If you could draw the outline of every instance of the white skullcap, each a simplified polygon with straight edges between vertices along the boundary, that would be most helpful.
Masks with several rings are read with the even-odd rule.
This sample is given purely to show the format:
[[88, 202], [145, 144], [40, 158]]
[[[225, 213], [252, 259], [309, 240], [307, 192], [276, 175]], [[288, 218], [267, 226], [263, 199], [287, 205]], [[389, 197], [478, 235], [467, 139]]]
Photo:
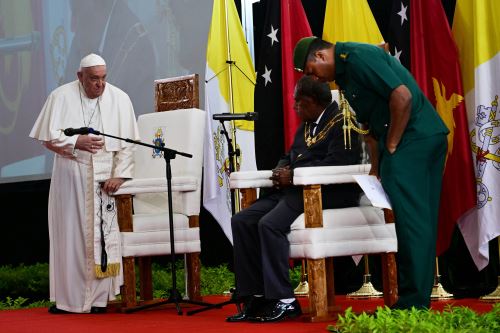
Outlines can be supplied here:
[[82, 58], [82, 59], [80, 63], [80, 69], [87, 67], [90, 67], [103, 65], [105, 66], [106, 64], [103, 58], [96, 54], [92, 53]]

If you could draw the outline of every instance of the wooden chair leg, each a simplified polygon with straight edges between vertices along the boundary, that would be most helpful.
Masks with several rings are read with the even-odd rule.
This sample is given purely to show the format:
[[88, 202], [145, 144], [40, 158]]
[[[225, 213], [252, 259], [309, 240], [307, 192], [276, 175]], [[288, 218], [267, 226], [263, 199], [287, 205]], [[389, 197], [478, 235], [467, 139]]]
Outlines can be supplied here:
[[153, 298], [152, 272], [152, 261], [151, 257], [139, 257], [138, 260], [139, 264], [140, 292], [140, 300], [152, 300]]
[[[382, 273], [384, 293], [384, 302], [386, 306], [391, 306], [397, 302], [398, 296], [397, 271], [397, 267], [396, 262], [395, 253], [381, 253], [382, 269]], [[384, 218], [386, 223], [395, 223], [395, 219], [394, 212], [389, 209], [384, 209]]]
[[201, 292], [201, 285], [200, 280], [201, 270], [201, 266], [199, 258], [199, 253], [187, 253], [186, 256], [187, 281], [187, 291], [189, 299], [195, 301], [202, 301]]
[[254, 188], [249, 188], [247, 189], [240, 189], [241, 201], [241, 209], [244, 209], [250, 207], [257, 199], [256, 189]]
[[327, 298], [328, 308], [329, 312], [334, 312], [339, 310], [340, 308], [336, 305], [335, 296], [334, 275], [334, 271], [333, 258], [325, 258], [326, 274], [327, 294]]
[[396, 261], [394, 253], [384, 253], [381, 255], [382, 267], [382, 272], [384, 295], [384, 302], [386, 306], [391, 306], [396, 303], [398, 296], [397, 271]]
[[328, 311], [327, 288], [326, 276], [325, 259], [308, 259], [307, 261], [309, 292], [310, 320], [314, 322], [318, 321], [322, 321], [328, 318]]
[[[193, 301], [202, 301], [201, 292], [201, 265], [199, 257], [199, 251], [194, 253], [188, 253], [185, 255], [186, 265], [187, 286], [186, 286], [188, 298]], [[199, 227], [199, 215], [194, 215], [189, 217], [189, 227], [194, 228]]]
[[135, 262], [134, 257], [123, 257], [122, 261], [123, 263], [123, 271], [124, 283], [121, 287], [122, 309], [126, 309], [137, 305], [136, 294], [136, 289], [135, 266]]
[[[126, 309], [137, 305], [136, 294], [135, 262], [134, 257], [122, 257], [123, 269], [123, 273], [124, 283], [121, 287], [122, 310], [126, 310]], [[126, 195], [119, 195], [115, 197], [119, 227], [121, 232], [129, 232], [133, 231], [133, 224], [132, 211], [133, 209], [132, 196], [128, 194]]]

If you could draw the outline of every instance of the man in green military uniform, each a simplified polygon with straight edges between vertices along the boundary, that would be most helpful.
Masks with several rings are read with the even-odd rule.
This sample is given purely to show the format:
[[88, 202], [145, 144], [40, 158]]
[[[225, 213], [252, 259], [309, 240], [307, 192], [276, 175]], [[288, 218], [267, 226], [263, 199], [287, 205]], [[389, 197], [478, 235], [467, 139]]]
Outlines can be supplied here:
[[449, 131], [408, 70], [382, 48], [374, 45], [348, 42], [330, 43], [315, 37], [308, 37], [300, 40], [294, 48], [294, 65], [296, 69], [323, 81], [335, 81], [341, 91], [356, 113], [357, 119], [369, 132], [365, 138], [369, 151], [372, 165], [371, 174], [378, 176], [390, 199], [395, 216], [398, 241], [398, 251], [397, 260], [398, 266], [399, 298], [394, 308], [429, 308], [431, 291], [432, 291], [436, 250], [437, 224], [442, 178], [446, 156], [447, 146], [446, 136]]

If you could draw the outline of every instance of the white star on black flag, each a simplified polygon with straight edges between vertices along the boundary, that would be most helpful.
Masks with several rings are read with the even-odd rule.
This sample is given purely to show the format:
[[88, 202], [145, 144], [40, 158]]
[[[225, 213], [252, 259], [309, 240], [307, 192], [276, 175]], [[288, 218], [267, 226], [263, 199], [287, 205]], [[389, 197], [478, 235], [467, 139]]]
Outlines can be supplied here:
[[268, 69], [266, 65], [265, 67], [265, 73], [261, 75], [265, 80], [264, 85], [267, 86], [267, 83], [271, 82], [272, 83], [271, 77], [271, 73], [272, 69]]
[[410, 71], [411, 58], [410, 51], [410, 24], [409, 20], [410, 16], [410, 0], [393, 0], [390, 18], [388, 37], [388, 41], [390, 49], [390, 53], [396, 58]]
[[255, 111], [259, 114], [258, 119], [255, 123], [255, 146], [260, 148], [256, 150], [256, 155], [257, 169], [271, 169], [275, 167], [279, 159], [284, 154], [283, 107], [282, 66], [280, 35], [281, 28], [280, 5], [280, 1], [266, 1], [266, 16], [260, 41], [260, 52], [257, 54], [256, 63], [257, 72], [263, 74], [258, 75], [255, 89], [254, 100], [254, 105]]
[[401, 26], [403, 26], [405, 19], [406, 21], [408, 20], [406, 12], [407, 12], [408, 6], [404, 6], [403, 2], [401, 2], [401, 10], [397, 13], [401, 18]]
[[274, 43], [274, 42], [278, 43], [279, 42], [277, 36], [278, 29], [274, 29], [272, 25], [271, 26], [271, 32], [267, 35], [271, 40], [271, 47]]

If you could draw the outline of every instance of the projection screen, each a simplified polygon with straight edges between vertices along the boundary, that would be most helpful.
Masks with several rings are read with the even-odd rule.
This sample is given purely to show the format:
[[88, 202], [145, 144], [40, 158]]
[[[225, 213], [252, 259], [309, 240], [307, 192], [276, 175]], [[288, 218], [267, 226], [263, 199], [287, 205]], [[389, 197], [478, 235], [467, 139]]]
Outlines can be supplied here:
[[[0, 0], [0, 183], [50, 178], [53, 155], [28, 135], [49, 93], [59, 85], [75, 80], [80, 58], [91, 52], [101, 54], [108, 63], [108, 81], [126, 91], [131, 98], [137, 115], [153, 111], [153, 80], [198, 73], [202, 79], [205, 73], [207, 36], [212, 13], [213, 0]], [[202, 83], [200, 89], [200, 103], [204, 101]]]

